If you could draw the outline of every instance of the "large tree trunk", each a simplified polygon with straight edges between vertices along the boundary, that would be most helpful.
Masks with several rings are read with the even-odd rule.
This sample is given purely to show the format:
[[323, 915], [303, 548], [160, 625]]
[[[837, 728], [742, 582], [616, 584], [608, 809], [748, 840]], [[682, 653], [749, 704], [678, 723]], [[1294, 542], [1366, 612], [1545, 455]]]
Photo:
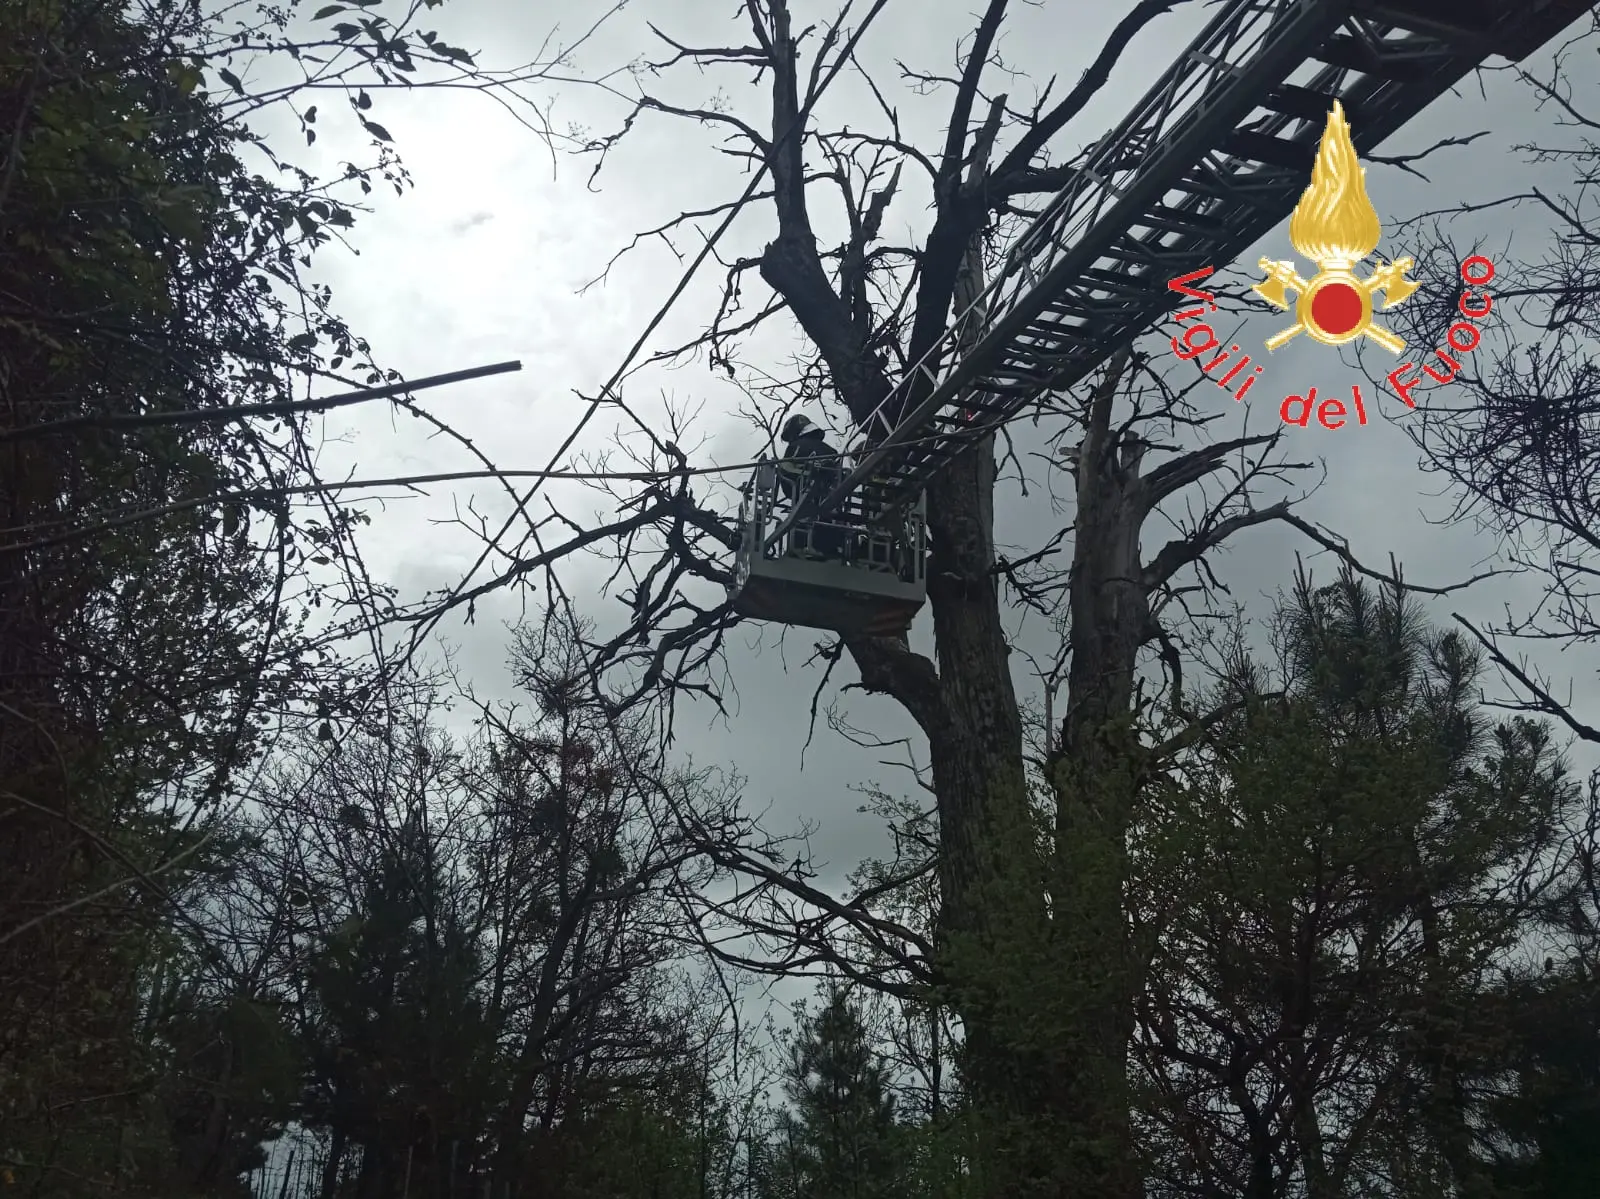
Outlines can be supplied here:
[[1052, 1141], [1072, 1133], [1053, 1118], [1061, 1083], [1053, 1033], [1033, 1003], [1051, 970], [1039, 848], [1029, 804], [1021, 722], [994, 583], [992, 534], [980, 500], [993, 474], [992, 444], [986, 441], [945, 471], [930, 489], [929, 504], [934, 549], [928, 590], [935, 623], [942, 725], [929, 741], [932, 780], [941, 821], [940, 975], [963, 1026], [962, 1072], [982, 1125], [983, 1151], [976, 1166], [986, 1193], [997, 1196], [1055, 1195]]
[[1021, 722], [995, 580], [991, 505], [994, 470], [992, 442], [984, 442], [940, 474], [928, 489], [933, 551], [928, 587], [937, 641], [937, 673], [910, 670], [904, 645], [852, 644], [866, 682], [900, 696], [928, 732], [932, 777], [941, 823], [941, 977], [964, 1028], [963, 1073], [977, 1103], [986, 1146], [980, 1170], [986, 1193], [1008, 1197], [1088, 1195], [1136, 1199], [1142, 1187], [1129, 1127], [1126, 1051], [1133, 1030], [1134, 974], [1125, 937], [1126, 838], [1132, 817], [1140, 751], [1131, 720], [1135, 660], [1151, 626], [1137, 535], [1147, 505], [1134, 455], [1109, 442], [1109, 408], [1119, 380], [1114, 370], [1098, 389], [1082, 459], [1077, 540], [1072, 571], [1072, 652], [1067, 712], [1050, 779], [1057, 802], [1053, 861], [1030, 805]]
[[1050, 771], [1056, 806], [1055, 868], [1051, 882], [1065, 1056], [1068, 1062], [1067, 1117], [1079, 1140], [1069, 1147], [1070, 1169], [1096, 1179], [1100, 1196], [1137, 1196], [1141, 1189], [1129, 1128], [1126, 1053], [1133, 1032], [1135, 980], [1126, 935], [1125, 895], [1129, 869], [1127, 839], [1133, 812], [1141, 750], [1131, 720], [1136, 659], [1151, 626], [1139, 547], [1146, 500], [1138, 470], [1140, 451], [1117, 442], [1109, 417], [1122, 370], [1115, 364], [1090, 402], [1078, 467], [1076, 534], [1069, 589], [1071, 657], [1065, 714]]
[[[963, 1071], [983, 1121], [982, 1185], [996, 1197], [1092, 1195], [1136, 1199], [1143, 1189], [1130, 1134], [1126, 1061], [1134, 1010], [1123, 904], [1138, 749], [1130, 728], [1134, 665], [1151, 623], [1138, 542], [1147, 502], [1135, 454], [1114, 443], [1109, 418], [1121, 371], [1112, 369], [1089, 405], [1070, 592], [1073, 654], [1065, 722], [1051, 780], [1057, 802], [1054, 862], [1042, 848], [1048, 836], [1030, 805], [1020, 716], [995, 574], [993, 439], [985, 440], [934, 478], [928, 493], [933, 552], [928, 587], [937, 643], [937, 702], [897, 692], [925, 725], [941, 830], [941, 974], [964, 1028]], [[971, 254], [954, 300], [961, 311], [980, 288]], [[879, 659], [853, 646], [869, 685]]]
[[[983, 1146], [973, 1170], [985, 1193], [999, 1199], [1136, 1199], [1142, 1188], [1129, 1133], [1125, 1055], [1133, 1024], [1133, 997], [1124, 939], [1123, 887], [1136, 746], [1127, 733], [1135, 659], [1150, 625], [1138, 533], [1149, 504], [1133, 459], [1122, 460], [1108, 421], [1119, 373], [1114, 370], [1096, 394], [1084, 454], [1072, 588], [1072, 660], [1066, 724], [1052, 780], [1059, 801], [1054, 861], [1031, 807], [1020, 716], [995, 573], [993, 439], [986, 439], [938, 474], [927, 488], [931, 546], [928, 591], [936, 638], [935, 665], [899, 640], [853, 640], [847, 643], [866, 687], [898, 698], [926, 734], [940, 823], [940, 983], [963, 1025], [962, 1074], [974, 1100]], [[761, 258], [761, 275], [785, 300], [825, 361], [840, 399], [864, 428], [893, 387], [869, 349], [873, 336], [863, 283], [842, 271], [837, 292], [822, 266], [806, 208], [795, 61], [786, 6], [774, 0], [774, 137], [768, 151], [780, 230]], [[982, 289], [976, 239], [990, 211], [986, 158], [1002, 117], [1004, 97], [998, 97], [966, 158], [958, 143], [947, 154], [935, 187], [939, 213], [921, 254], [917, 302], [907, 354], [915, 362]], [[990, 5], [969, 70], [981, 69], [1004, 5]], [[928, 394], [919, 375], [903, 401], [912, 409]], [[951, 127], [966, 131], [969, 113], [963, 105]]]
[[1109, 415], [1120, 373], [1111, 371], [1093, 398], [1082, 458], [1076, 542], [1071, 576], [1072, 652], [1067, 712], [1050, 778], [1056, 804], [1053, 859], [1029, 803], [1021, 724], [993, 572], [993, 447], [985, 442], [941, 474], [928, 491], [934, 551], [928, 583], [937, 639], [939, 727], [930, 731], [930, 757], [941, 822], [942, 973], [965, 1030], [963, 1067], [984, 1124], [983, 1185], [994, 1196], [1137, 1198], [1143, 1187], [1130, 1132], [1126, 1056], [1134, 1019], [1134, 977], [1125, 937], [1126, 844], [1141, 753], [1131, 724], [1134, 666], [1151, 624], [1139, 553], [1139, 530], [1147, 503], [1134, 454], [1111, 442]]

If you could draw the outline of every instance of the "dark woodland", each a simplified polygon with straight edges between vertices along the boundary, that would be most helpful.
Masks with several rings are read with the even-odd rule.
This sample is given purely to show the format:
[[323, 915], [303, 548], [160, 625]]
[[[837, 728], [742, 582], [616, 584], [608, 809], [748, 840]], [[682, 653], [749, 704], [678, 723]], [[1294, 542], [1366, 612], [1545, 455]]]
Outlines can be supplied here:
[[[691, 762], [678, 736], [735, 692], [743, 621], [729, 608], [740, 479], [699, 458], [688, 409], [651, 419], [616, 384], [638, 356], [732, 384], [765, 445], [797, 410], [866, 430], [888, 399], [910, 411], [929, 394], [900, 382], [975, 299], [1027, 222], [1083, 165], [1084, 115], [1140, 41], [1194, 0], [1138, 0], [1060, 81], [1021, 79], [1002, 53], [1015, 3], [989, 0], [946, 37], [950, 58], [871, 75], [861, 64], [889, 1], [728, 0], [725, 44], [690, 45], [648, 4], [567, 15], [529, 63], [453, 42], [458, 0], [203, 5], [183, 0], [12, 0], [0, 6], [0, 1199], [1580, 1199], [1600, 1192], [1600, 778], [1600, 713], [1567, 698], [1600, 652], [1600, 21], [1586, 18], [1513, 75], [1545, 124], [1513, 153], [1566, 180], [1416, 216], [1406, 229], [1421, 280], [1456, 280], [1456, 220], [1510, 214], [1539, 234], [1498, 260], [1510, 349], [1477, 352], [1443, 404], [1406, 422], [1428, 485], [1487, 546], [1482, 561], [1423, 586], [1301, 514], [1319, 472], [1284, 431], [1223, 439], [1150, 330], [941, 469], [927, 489], [927, 608], [908, 635], [794, 633], [788, 670], [813, 697], [811, 736], [878, 744], [823, 696], [898, 709], [916, 730], [904, 791], [861, 783], [888, 850], [831, 885], [797, 833], [745, 788], [739, 762]], [[593, 455], [561, 429], [547, 473], [585, 472], [598, 516], [527, 517], [538, 489], [422, 404], [316, 274], [377, 206], [402, 203], [414, 184], [384, 106], [399, 89], [471, 89], [603, 204], [631, 144], [667, 128], [708, 161], [737, 161], [749, 186], [710, 210], [669, 215], [634, 244], [675, 239], [685, 271], [719, 275], [721, 301], [684, 345], [638, 347], [582, 399], [614, 449]], [[421, 598], [376, 575], [362, 553], [370, 512], [322, 468], [315, 416], [333, 404], [387, 409], [472, 454], [512, 518], [457, 530], [488, 575]], [[423, 652], [438, 629], [492, 594], [527, 601], [503, 648], [519, 698], [498, 704]], [[1243, 612], [1221, 554], [1272, 527], [1298, 538], [1269, 610]], [[1056, 498], [1054, 533], [1023, 548], [996, 530], [996, 508], [1024, 486]], [[1464, 285], [1427, 282], [1394, 328], [1438, 344]], [[564, 130], [553, 98], [602, 91], [623, 103], [615, 127]], [[1472, 587], [1506, 574], [1535, 585], [1495, 623], [1463, 614]], [[295, 164], [321, 134], [362, 148], [327, 178]], [[938, 96], [943, 141], [902, 134], [900, 102]], [[866, 82], [875, 105], [838, 123], [824, 99], [840, 78]], [[884, 214], [906, 196], [927, 215], [915, 245]], [[609, 574], [600, 597], [562, 583], [577, 562]], [[765, 1004], [774, 979], [812, 989], [791, 1011]], [[744, 257], [717, 247], [735, 220], [764, 247]], [[1049, 633], [1043, 657], [1018, 647], [1022, 619]], [[759, 360], [772, 328], [795, 347], [788, 361]], [[1568, 675], [1548, 678], [1527, 657], [1555, 649]], [[1426, 172], [1448, 144], [1387, 164]], [[688, 107], [679, 79], [725, 99]]]

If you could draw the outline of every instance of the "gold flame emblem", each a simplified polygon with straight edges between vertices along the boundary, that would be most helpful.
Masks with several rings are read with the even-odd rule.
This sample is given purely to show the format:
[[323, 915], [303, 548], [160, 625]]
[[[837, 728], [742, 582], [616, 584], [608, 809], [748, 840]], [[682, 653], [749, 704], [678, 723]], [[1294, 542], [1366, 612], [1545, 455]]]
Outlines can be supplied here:
[[1365, 190], [1365, 170], [1360, 165], [1340, 102], [1334, 101], [1317, 153], [1311, 179], [1290, 218], [1290, 240], [1298, 254], [1316, 263], [1320, 271], [1308, 282], [1297, 273], [1293, 262], [1260, 258], [1258, 266], [1268, 277], [1251, 289], [1279, 310], [1290, 309], [1289, 291], [1294, 293], [1295, 324], [1266, 340], [1266, 347], [1273, 352], [1302, 332], [1323, 345], [1339, 346], [1365, 336], [1397, 355], [1405, 348], [1405, 341], [1373, 321], [1373, 301], [1378, 292], [1385, 293], [1384, 311], [1398, 305], [1411, 296], [1420, 285], [1404, 276], [1415, 264], [1409, 256], [1381, 265], [1363, 280], [1352, 271], [1376, 250], [1382, 232], [1378, 216]]

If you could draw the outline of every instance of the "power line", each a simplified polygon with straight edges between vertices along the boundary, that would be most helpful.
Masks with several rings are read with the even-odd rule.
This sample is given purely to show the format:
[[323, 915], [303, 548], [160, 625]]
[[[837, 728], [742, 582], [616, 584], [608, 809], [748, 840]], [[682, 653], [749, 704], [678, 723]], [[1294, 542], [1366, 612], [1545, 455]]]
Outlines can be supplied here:
[[849, 36], [843, 49], [790, 121], [775, 137], [740, 198], [730, 206], [725, 216], [684, 271], [672, 292], [647, 324], [607, 383], [589, 400], [588, 407], [549, 462], [545, 472], [516, 503], [515, 508], [460, 582], [454, 586], [431, 620], [414, 629], [407, 659], [448, 610], [460, 603], [470, 581], [485, 564], [519, 516], [525, 516], [528, 504], [622, 379], [654, 331], [660, 326], [718, 243], [759, 190], [780, 151], [797, 136], [802, 138], [812, 111], [844, 68], [868, 29], [889, 1], [875, 0], [859, 27]]
[[[50, 548], [148, 520], [230, 503], [257, 505], [294, 496], [330, 495], [340, 492], [384, 487], [419, 488], [426, 484], [495, 480], [527, 479], [563, 482], [626, 482], [657, 483], [668, 479], [746, 474], [772, 460], [763, 458], [728, 465], [630, 471], [526, 470], [489, 469], [367, 478], [276, 487], [255, 487], [212, 493], [153, 507], [131, 510], [102, 510], [71, 518], [0, 529], [0, 534], [20, 535], [73, 525], [76, 518], [92, 521], [26, 542], [0, 545], [0, 554]], [[854, 457], [850, 452], [807, 457], [806, 464], [834, 463], [844, 466]], [[937, 439], [931, 435], [924, 440], [931, 446]]]

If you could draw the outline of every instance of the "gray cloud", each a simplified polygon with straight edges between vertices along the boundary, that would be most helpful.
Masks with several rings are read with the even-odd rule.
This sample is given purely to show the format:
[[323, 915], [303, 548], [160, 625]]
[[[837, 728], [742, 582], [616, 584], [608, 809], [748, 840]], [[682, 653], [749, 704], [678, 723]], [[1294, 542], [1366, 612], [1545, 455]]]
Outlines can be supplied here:
[[[472, 93], [385, 94], [380, 118], [395, 135], [417, 182], [414, 192], [387, 200], [354, 232], [360, 258], [328, 254], [318, 266], [345, 314], [386, 363], [415, 376], [521, 356], [524, 372], [431, 393], [424, 403], [507, 469], [543, 468], [595, 389], [610, 376], [701, 242], [695, 230], [648, 240], [607, 269], [607, 262], [641, 230], [735, 197], [746, 182], [742, 164], [716, 150], [720, 130], [650, 114], [616, 151], [591, 191], [584, 163], [558, 163], [509, 115]], [[1471, 527], [1435, 524], [1450, 506], [1441, 481], [1420, 470], [1399, 404], [1374, 386], [1389, 365], [1296, 343], [1274, 355], [1248, 406], [1215, 396], [1228, 413], [1211, 436], [1272, 429], [1282, 395], [1315, 385], [1323, 395], [1363, 381], [1372, 422], [1363, 428], [1289, 430], [1291, 456], [1318, 460], [1326, 477], [1302, 512], [1346, 537], [1365, 560], [1381, 566], [1393, 552], [1416, 582], [1439, 584], [1467, 577], [1496, 549]], [[819, 853], [840, 872], [885, 843], [875, 821], [859, 815], [852, 785], [873, 779], [903, 790], [909, 784], [881, 751], [858, 749], [822, 727], [802, 766], [801, 744], [819, 671], [801, 669], [814, 635], [751, 625], [736, 636], [730, 656], [737, 691], [725, 719], [705, 705], [684, 712], [680, 749], [700, 760], [735, 762], [748, 777], [753, 805], [771, 802], [776, 826], [820, 822]], [[1507, 167], [1559, 190], [1560, 170], [1521, 166], [1509, 148], [1553, 124], [1504, 71], [1444, 99], [1383, 149], [1388, 154], [1419, 150], [1440, 138], [1487, 127], [1493, 136], [1430, 160], [1427, 181], [1379, 164], [1368, 169], [1369, 192], [1388, 221], [1465, 199], [1489, 198], [1507, 186]], [[367, 543], [372, 567], [408, 595], [456, 582], [482, 548], [462, 519], [469, 503], [495, 527], [511, 510], [507, 495], [482, 482], [375, 506]], [[973, 21], [966, 0], [894, 4], [863, 47], [862, 60], [893, 93], [906, 136], [926, 143], [942, 135], [943, 101], [918, 97], [899, 83], [895, 60], [943, 73]], [[1070, 87], [1117, 17], [1121, 6], [1018, 5], [1001, 48], [1012, 105], [1029, 104], [1051, 73]], [[364, 476], [472, 468], [472, 455], [414, 422], [374, 410], [330, 415], [329, 473], [346, 468]], [[705, 453], [727, 462], [753, 455], [760, 439], [733, 415], [740, 393], [708, 371], [691, 368], [646, 370], [626, 384], [629, 401], [656, 412], [667, 395], [701, 404]], [[1062, 157], [1113, 125], [1209, 14], [1188, 6], [1137, 41], [1106, 91], [1061, 140]], [[1290, 529], [1250, 530], [1217, 558], [1218, 573], [1252, 612], [1287, 580], [1298, 552], [1330, 574], [1334, 565]], [[520, 615], [520, 600], [504, 595], [479, 605], [478, 622], [441, 631], [462, 668], [485, 693], [507, 694], [504, 624]], [[546, 26], [528, 8], [479, 7], [456, 39], [502, 62], [530, 52]], [[667, 0], [648, 6], [648, 18], [683, 41], [723, 44], [740, 33], [723, 6]], [[1063, 523], [1036, 485], [1026, 498], [1013, 485], [997, 501], [1003, 542], [1036, 547]], [[648, 349], [693, 337], [719, 299], [722, 281], [714, 269], [693, 284]], [[665, 50], [649, 37], [641, 7], [580, 55], [590, 68]], [[1482, 620], [1534, 599], [1533, 583], [1510, 579], [1430, 607], [1442, 621], [1452, 609]], [[628, 112], [615, 95], [571, 86], [560, 95], [555, 120], [603, 132]], [[1548, 223], [1532, 210], [1498, 214], [1480, 227], [1492, 246], [1532, 254], [1548, 236]], [[891, 240], [912, 240], [927, 226], [926, 189], [920, 179], [893, 204], [884, 231]], [[859, 79], [843, 79], [821, 119], [866, 127], [878, 109]], [[840, 700], [853, 722], [897, 738], [911, 730], [892, 704], [855, 695]], [[715, 102], [718, 81], [689, 72], [650, 83], [682, 105]], [[737, 223], [722, 256], [756, 253], [772, 231], [764, 206]], [[540, 499], [581, 521], [604, 505], [577, 485], [550, 484]], [[793, 331], [777, 324], [749, 341], [747, 357], [777, 365], [793, 352]], [[728, 73], [726, 99], [760, 122], [767, 101], [762, 87]], [[562, 574], [572, 594], [595, 597], [604, 574], [594, 563], [571, 563]], [[1237, 337], [1256, 346], [1283, 322], [1266, 313], [1250, 317]], [[1282, 227], [1239, 261], [1291, 253]], [[612, 423], [600, 420], [579, 445], [592, 453], [614, 444]], [[834, 6], [796, 3], [796, 26], [827, 18]], [[1575, 672], [1549, 655], [1533, 660], [1561, 680]], [[1024, 624], [1018, 646], [1040, 648], [1044, 630]], [[1577, 679], [1579, 702], [1597, 700], [1592, 672]], [[837, 214], [818, 213], [826, 237], [838, 233]], [[620, 610], [613, 600], [591, 599], [603, 619]], [[1018, 687], [1036, 691], [1019, 656]], [[1024, 442], [1038, 436], [1026, 422], [1013, 431]], [[1171, 329], [1145, 339], [1154, 354]], [[914, 635], [931, 649], [925, 620]], [[849, 676], [842, 667], [824, 700]]]

